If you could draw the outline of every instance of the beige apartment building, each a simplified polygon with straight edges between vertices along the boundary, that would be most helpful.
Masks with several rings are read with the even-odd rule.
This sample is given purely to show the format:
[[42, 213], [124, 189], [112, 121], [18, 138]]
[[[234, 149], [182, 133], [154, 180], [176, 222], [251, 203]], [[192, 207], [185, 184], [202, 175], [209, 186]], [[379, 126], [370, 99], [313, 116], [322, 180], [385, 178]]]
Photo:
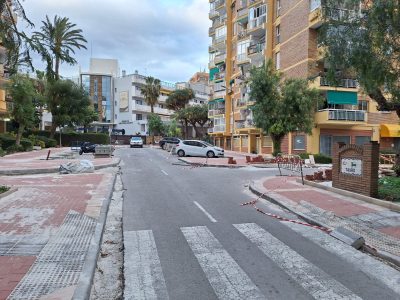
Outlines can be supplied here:
[[[282, 151], [286, 153], [298, 153], [302, 152], [331, 154], [334, 143], [341, 141], [347, 143], [362, 144], [371, 140], [379, 141], [382, 148], [400, 148], [400, 130], [399, 119], [394, 112], [377, 112], [376, 103], [360, 91], [357, 79], [344, 76], [339, 87], [330, 86], [324, 75], [325, 69], [323, 57], [324, 48], [317, 46], [318, 31], [322, 24], [321, 11], [321, 0], [211, 0], [209, 17], [212, 22], [209, 32], [212, 42], [209, 48], [210, 59], [209, 64], [211, 85], [213, 94], [209, 102], [209, 113], [213, 126], [209, 131], [216, 144], [225, 148], [248, 153], [272, 153], [272, 140], [254, 126], [252, 114], [250, 108], [253, 103], [249, 96], [249, 88], [246, 84], [251, 66], [261, 66], [265, 59], [272, 59], [277, 70], [281, 71], [284, 76], [311, 79], [310, 85], [320, 90], [326, 102], [316, 109], [314, 129], [311, 136], [297, 131], [289, 134], [283, 140]], [[347, 12], [336, 8], [333, 13], [339, 15]]]

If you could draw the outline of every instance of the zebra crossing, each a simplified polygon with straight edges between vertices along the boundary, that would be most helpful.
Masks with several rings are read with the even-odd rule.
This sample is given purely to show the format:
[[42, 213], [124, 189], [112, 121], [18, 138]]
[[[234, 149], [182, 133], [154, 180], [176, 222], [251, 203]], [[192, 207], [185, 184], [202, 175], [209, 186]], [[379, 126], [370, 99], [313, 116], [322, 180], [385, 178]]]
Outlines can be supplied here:
[[[356, 292], [351, 290], [257, 224], [253, 223], [245, 223], [231, 225], [246, 238], [250, 247], [257, 247], [267, 258], [271, 260], [313, 299], [362, 299]], [[230, 249], [226, 249], [214, 235], [207, 226], [195, 226], [193, 227], [181, 227], [180, 230], [190, 249], [214, 291], [216, 299], [268, 299], [250, 277], [229, 253]], [[152, 230], [124, 231], [125, 259], [132, 263], [125, 264], [125, 299], [169, 299], [168, 291]], [[283, 222], [282, 223], [322, 248], [338, 256], [354, 266], [356, 270], [365, 274], [389, 289], [400, 298], [400, 272], [378, 261], [371, 257], [335, 240], [328, 235], [314, 229], [291, 223]]]

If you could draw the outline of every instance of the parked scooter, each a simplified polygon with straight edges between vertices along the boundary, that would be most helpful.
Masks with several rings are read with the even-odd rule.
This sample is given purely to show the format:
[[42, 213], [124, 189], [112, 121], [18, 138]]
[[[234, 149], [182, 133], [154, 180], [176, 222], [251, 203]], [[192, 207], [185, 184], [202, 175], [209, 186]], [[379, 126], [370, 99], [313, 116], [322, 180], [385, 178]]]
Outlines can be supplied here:
[[95, 153], [95, 148], [97, 145], [98, 144], [93, 144], [89, 142], [85, 142], [81, 144], [81, 149], [80, 147], [79, 154], [82, 155], [84, 153]]

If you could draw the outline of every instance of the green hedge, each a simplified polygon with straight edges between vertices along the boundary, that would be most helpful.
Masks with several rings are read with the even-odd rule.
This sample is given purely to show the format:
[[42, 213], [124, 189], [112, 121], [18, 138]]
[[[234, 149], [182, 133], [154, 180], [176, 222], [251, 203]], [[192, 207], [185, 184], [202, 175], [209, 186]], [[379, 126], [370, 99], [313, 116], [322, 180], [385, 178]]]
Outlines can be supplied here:
[[31, 151], [33, 146], [32, 141], [26, 138], [22, 138], [20, 144], [21, 147], [15, 147], [16, 138], [13, 135], [9, 134], [0, 134], [0, 143], [1, 147], [3, 150], [7, 150], [7, 152], [30, 151]]
[[[320, 164], [331, 164], [332, 162], [332, 158], [323, 154], [316, 154], [312, 155], [314, 156], [315, 163]], [[310, 153], [300, 153], [299, 156], [303, 159], [309, 159], [309, 157]]]
[[1, 148], [5, 150], [6, 149], [14, 145], [15, 145], [15, 137], [9, 134], [0, 134], [0, 140]]
[[[62, 133], [61, 138], [62, 146], [71, 147], [72, 143], [77, 141], [80, 142], [89, 142], [97, 144], [110, 144], [109, 135], [102, 133], [80, 133], [70, 132], [68, 133]], [[37, 135], [39, 137], [49, 138], [51, 132], [47, 131], [30, 131], [25, 134], [28, 136], [31, 134]], [[57, 131], [53, 141], [56, 141], [57, 146], [59, 143], [59, 134]], [[42, 140], [46, 143], [45, 139], [40, 139]]]
[[58, 143], [57, 142], [55, 139], [51, 139], [45, 136], [36, 136], [36, 139], [45, 143], [45, 147], [48, 148], [52, 147], [56, 147]]

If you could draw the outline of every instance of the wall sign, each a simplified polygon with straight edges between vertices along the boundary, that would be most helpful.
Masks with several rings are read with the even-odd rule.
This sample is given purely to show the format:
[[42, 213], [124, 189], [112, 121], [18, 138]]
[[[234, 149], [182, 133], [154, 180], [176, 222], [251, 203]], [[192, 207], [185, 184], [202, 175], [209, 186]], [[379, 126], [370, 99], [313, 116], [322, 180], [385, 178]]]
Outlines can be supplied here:
[[346, 174], [361, 176], [362, 174], [362, 161], [361, 159], [349, 158], [342, 158], [341, 161], [341, 170], [340, 168], [341, 173]]

